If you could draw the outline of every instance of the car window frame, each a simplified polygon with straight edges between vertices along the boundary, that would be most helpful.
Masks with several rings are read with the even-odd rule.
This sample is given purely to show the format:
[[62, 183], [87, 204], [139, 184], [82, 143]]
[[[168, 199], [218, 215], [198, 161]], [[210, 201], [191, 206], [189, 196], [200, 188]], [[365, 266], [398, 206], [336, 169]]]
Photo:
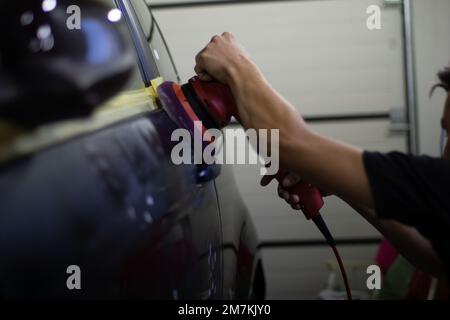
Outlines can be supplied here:
[[150, 14], [152, 18], [152, 27], [150, 31], [150, 34], [147, 40], [147, 44], [150, 48], [151, 50], [156, 48], [153, 48], [151, 43], [153, 38], [154, 33], [157, 32], [159, 35], [166, 51], [172, 67], [174, 71], [178, 83], [181, 83], [181, 79], [177, 68], [171, 52], [169, 49], [167, 42], [161, 29], [157, 21], [154, 17], [153, 13], [151, 9], [151, 6], [147, 4], [144, 0], [142, 0], [147, 6], [149, 10]]
[[146, 37], [133, 6], [130, 0], [114, 0], [115, 4], [121, 11], [126, 22], [137, 54], [139, 69], [144, 83], [146, 87], [151, 86], [151, 80], [158, 77], [160, 74]]

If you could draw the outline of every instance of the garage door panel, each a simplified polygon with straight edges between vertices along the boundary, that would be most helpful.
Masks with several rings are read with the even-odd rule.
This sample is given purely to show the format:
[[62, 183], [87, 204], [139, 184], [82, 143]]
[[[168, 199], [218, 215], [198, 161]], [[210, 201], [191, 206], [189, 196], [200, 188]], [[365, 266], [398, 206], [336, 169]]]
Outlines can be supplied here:
[[[322, 247], [303, 247], [280, 249], [263, 249], [263, 257], [267, 288], [267, 299], [315, 299], [318, 295], [326, 286], [329, 274], [328, 263], [335, 264], [335, 259], [333, 253], [327, 246]], [[366, 291], [366, 282], [367, 276], [365, 272], [368, 266], [374, 264], [374, 260], [377, 250], [377, 245], [359, 245], [357, 246], [341, 246], [339, 249], [346, 266], [352, 290], [357, 290]], [[341, 275], [336, 273], [336, 283], [340, 283]]]
[[[278, 197], [274, 196], [267, 200], [268, 194], [265, 200], [263, 196], [257, 198], [251, 197], [246, 198], [246, 202], [252, 204], [251, 211], [254, 215], [254, 221], [261, 238], [265, 241], [286, 240], [296, 240], [301, 241], [318, 240], [322, 240], [323, 236], [318, 232], [312, 222], [306, 220], [302, 212], [292, 210], [291, 207]], [[376, 229], [374, 228], [349, 206], [339, 199], [331, 197], [325, 201], [327, 202], [321, 212], [330, 229], [335, 238], [339, 239], [346, 238], [344, 239], [352, 238], [356, 239], [365, 238], [374, 238], [381, 237]]]
[[[226, 30], [236, 34], [273, 85], [306, 115], [319, 115], [343, 113], [387, 111], [394, 107], [404, 106], [403, 46], [400, 9], [396, 6], [384, 6], [382, 0], [349, 0], [343, 1], [326, 0], [322, 1], [277, 1], [262, 3], [248, 3], [232, 5], [212, 5], [155, 10], [155, 15], [164, 32], [183, 80], [193, 76], [194, 56], [209, 40], [213, 34], [219, 34]], [[366, 7], [378, 3], [382, 9], [382, 30], [371, 31], [366, 28]]]

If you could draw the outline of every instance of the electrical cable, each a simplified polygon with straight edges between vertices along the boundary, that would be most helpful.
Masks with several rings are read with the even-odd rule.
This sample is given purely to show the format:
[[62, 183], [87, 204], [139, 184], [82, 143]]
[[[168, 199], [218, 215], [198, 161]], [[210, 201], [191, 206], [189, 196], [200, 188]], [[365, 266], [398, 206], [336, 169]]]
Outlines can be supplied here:
[[318, 215], [312, 219], [315, 224], [320, 231], [321, 232], [332, 249], [335, 256], [336, 257], [343, 280], [347, 295], [348, 300], [352, 300], [352, 296], [349, 282], [345, 268], [341, 257], [336, 245], [335, 241], [330, 232], [326, 224], [321, 215]]
[[349, 282], [344, 265], [342, 259], [336, 246], [335, 245], [331, 246], [331, 247], [335, 255], [338, 262], [339, 267], [343, 278], [345, 289], [346, 289], [347, 297], [348, 300], [352, 300], [352, 295]]

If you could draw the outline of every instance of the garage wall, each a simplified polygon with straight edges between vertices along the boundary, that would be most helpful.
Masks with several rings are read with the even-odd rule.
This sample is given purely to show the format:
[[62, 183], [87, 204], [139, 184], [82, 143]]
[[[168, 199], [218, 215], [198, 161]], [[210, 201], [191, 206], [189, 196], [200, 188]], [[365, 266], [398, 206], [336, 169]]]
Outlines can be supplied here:
[[[154, 13], [164, 33], [183, 81], [193, 76], [194, 56], [209, 40], [213, 35], [226, 31], [234, 32], [264, 72], [271, 83], [309, 120], [312, 127], [320, 133], [372, 150], [406, 150], [405, 133], [392, 131], [389, 116], [390, 109], [405, 107], [402, 26], [399, 6], [384, 6], [382, 0], [322, 0], [318, 1], [280, 1], [156, 9]], [[259, 186], [259, 166], [235, 166], [234, 170], [240, 191], [254, 219], [261, 240], [265, 243], [292, 241], [299, 244], [293, 247], [263, 249], [264, 264], [268, 285], [269, 298], [314, 298], [324, 286], [328, 275], [325, 262], [335, 259], [329, 249], [324, 245], [309, 247], [304, 243], [323, 239], [314, 226], [292, 210], [277, 197], [275, 183], [264, 189]], [[349, 240], [354, 245], [346, 245], [342, 252], [345, 260], [364, 265], [372, 264], [377, 245], [361, 245], [367, 241], [380, 238], [378, 233], [347, 205], [337, 198], [328, 197], [323, 214], [336, 238]], [[379, 4], [382, 8], [382, 30], [370, 31], [366, 28], [366, 8], [371, 4]], [[358, 281], [353, 287], [362, 286]]]
[[437, 81], [436, 72], [446, 66], [450, 64], [450, 1], [446, 0], [431, 0], [427, 1], [415, 0], [412, 3], [415, 59], [417, 82], [419, 141], [419, 152], [438, 156], [440, 155], [439, 146], [440, 128], [439, 126], [446, 94], [441, 90], [437, 90], [431, 99], [429, 97], [429, 91], [432, 86]]

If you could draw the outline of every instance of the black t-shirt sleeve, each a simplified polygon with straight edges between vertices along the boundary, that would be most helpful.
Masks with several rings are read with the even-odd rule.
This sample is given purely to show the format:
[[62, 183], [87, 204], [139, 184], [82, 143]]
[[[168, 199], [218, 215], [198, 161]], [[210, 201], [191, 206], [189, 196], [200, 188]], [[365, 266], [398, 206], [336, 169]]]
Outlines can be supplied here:
[[415, 156], [394, 152], [386, 154], [371, 152], [365, 152], [363, 156], [366, 171], [373, 195], [376, 213], [380, 219], [392, 219], [414, 227], [427, 238], [429, 239], [445, 265], [448, 274], [450, 267], [450, 161], [426, 156]]

